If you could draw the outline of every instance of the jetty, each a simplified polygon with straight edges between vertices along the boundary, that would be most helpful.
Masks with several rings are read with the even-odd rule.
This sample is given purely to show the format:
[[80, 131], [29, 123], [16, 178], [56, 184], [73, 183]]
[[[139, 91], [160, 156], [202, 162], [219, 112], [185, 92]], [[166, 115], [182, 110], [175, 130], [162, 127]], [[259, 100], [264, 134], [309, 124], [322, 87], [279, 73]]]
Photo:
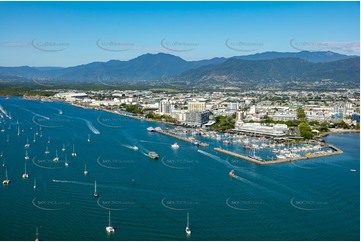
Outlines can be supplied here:
[[154, 132], [155, 132], [172, 137], [183, 141], [198, 145], [203, 147], [207, 147], [210, 145], [207, 143], [199, 142], [199, 141], [193, 138], [189, 138], [180, 136], [163, 130], [154, 130]]
[[262, 165], [267, 165], [284, 163], [297, 161], [302, 160], [306, 160], [316, 158], [338, 155], [339, 155], [343, 153], [343, 151], [332, 145], [328, 144], [327, 146], [333, 151], [331, 152], [320, 154], [313, 154], [306, 156], [288, 158], [284, 159], [268, 160], [260, 160], [247, 156], [243, 155], [220, 148], [214, 148], [215, 151], [228, 155], [241, 159], [253, 162]]

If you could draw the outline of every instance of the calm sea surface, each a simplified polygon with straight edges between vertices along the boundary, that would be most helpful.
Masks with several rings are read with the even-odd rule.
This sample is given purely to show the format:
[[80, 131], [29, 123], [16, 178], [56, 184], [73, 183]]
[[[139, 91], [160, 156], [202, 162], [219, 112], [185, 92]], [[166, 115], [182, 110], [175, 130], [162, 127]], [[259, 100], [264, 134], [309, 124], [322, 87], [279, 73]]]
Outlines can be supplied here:
[[[164, 124], [136, 120], [104, 112], [74, 107], [63, 103], [30, 101], [12, 97], [6, 101], [2, 96], [0, 104], [13, 118], [2, 117], [0, 125], [0, 177], [4, 180], [6, 169], [11, 183], [0, 187], [0, 240], [34, 240], [37, 226], [39, 230], [39, 240], [360, 240], [360, 134], [340, 134], [327, 136], [325, 140], [344, 151], [343, 155], [268, 166], [262, 166], [214, 152], [213, 147], [222, 146], [222, 141], [203, 139], [212, 145], [203, 148], [146, 130], [149, 126], [167, 128]], [[109, 236], [104, 229], [108, 224], [108, 211], [111, 211], [111, 223], [117, 231]], [[185, 232], [187, 211], [190, 217], [191, 237], [187, 238]], [[160, 160], [152, 160], [146, 155], [151, 151], [155, 151], [160, 155]], [[243, 150], [239, 144], [226, 146], [231, 150]], [[228, 174], [232, 168], [238, 177], [231, 180]], [[93, 195], [95, 179], [97, 183], [98, 200]], [[26, 180], [22, 179], [26, 163], [29, 176]], [[177, 141], [181, 148], [174, 150], [170, 145]], [[57, 152], [60, 161], [53, 162]], [[77, 156], [72, 157], [73, 145]], [[85, 164], [89, 174], [84, 176]], [[31, 147], [26, 149], [27, 138]], [[25, 159], [27, 149], [29, 160]], [[70, 164], [66, 168], [65, 159]], [[49, 154], [44, 153], [48, 146]]]

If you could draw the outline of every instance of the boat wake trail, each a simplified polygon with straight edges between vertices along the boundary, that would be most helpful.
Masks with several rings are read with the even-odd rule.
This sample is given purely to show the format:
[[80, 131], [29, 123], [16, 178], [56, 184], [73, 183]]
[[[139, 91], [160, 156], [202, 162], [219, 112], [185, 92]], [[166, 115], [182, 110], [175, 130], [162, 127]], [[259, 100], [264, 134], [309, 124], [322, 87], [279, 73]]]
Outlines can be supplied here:
[[50, 120], [50, 118], [46, 116], [36, 113], [28, 109], [19, 107], [22, 109], [31, 113], [36, 116], [38, 116], [47, 120]]
[[89, 120], [81, 118], [70, 116], [65, 116], [67, 117], [80, 120], [84, 121], [89, 129], [89, 130], [95, 134], [100, 134], [100, 131], [95, 128], [93, 124]]
[[57, 180], [53, 179], [52, 181], [58, 183], [68, 183], [82, 185], [94, 186], [94, 185], [93, 183], [79, 182], [75, 181], [61, 180]]
[[[225, 165], [229, 168], [230, 168], [234, 167], [227, 162], [221, 158], [215, 155], [209, 153], [202, 150], [197, 150], [198, 152], [207, 156]], [[234, 178], [243, 182], [249, 184], [253, 186], [259, 186], [254, 183], [242, 177], [235, 175]]]
[[205, 155], [225, 165], [229, 168], [231, 168], [233, 167], [228, 164], [221, 158], [215, 155], [209, 153], [202, 150], [198, 150], [200, 149], [196, 150], [200, 153]]

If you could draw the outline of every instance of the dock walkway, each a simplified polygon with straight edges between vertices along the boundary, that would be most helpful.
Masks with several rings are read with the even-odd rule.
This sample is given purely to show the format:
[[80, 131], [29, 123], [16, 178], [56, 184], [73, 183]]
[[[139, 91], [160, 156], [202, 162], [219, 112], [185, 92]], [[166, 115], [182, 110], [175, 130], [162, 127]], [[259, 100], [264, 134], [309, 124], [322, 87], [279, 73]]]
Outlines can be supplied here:
[[215, 151], [232, 156], [238, 158], [256, 163], [262, 165], [279, 164], [281, 163], [292, 162], [300, 160], [306, 160], [316, 158], [338, 155], [343, 153], [343, 151], [334, 146], [329, 144], [328, 147], [332, 149], [334, 151], [331, 153], [317, 154], [313, 154], [310, 156], [305, 156], [297, 157], [282, 159], [270, 160], [266, 161], [255, 159], [251, 157], [242, 155], [220, 148], [214, 148]]

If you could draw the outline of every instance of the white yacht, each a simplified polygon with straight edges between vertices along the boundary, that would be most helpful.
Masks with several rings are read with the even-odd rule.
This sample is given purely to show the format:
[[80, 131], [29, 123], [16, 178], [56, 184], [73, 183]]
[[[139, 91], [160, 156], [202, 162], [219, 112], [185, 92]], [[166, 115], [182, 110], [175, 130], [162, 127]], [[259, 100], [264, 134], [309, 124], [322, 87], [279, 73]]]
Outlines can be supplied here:
[[90, 134], [88, 134], [88, 137], [87, 142], [90, 142], [91, 141], [90, 136]]
[[115, 231], [115, 229], [111, 226], [111, 222], [110, 211], [109, 211], [108, 226], [106, 227], [106, 231], [109, 233], [114, 233]]
[[29, 160], [28, 151], [26, 150], [25, 160]]
[[49, 150], [47, 145], [46, 147], [45, 152], [45, 154], [49, 154]]
[[187, 213], [187, 223], [185, 231], [187, 236], [190, 236], [191, 235], [191, 231], [189, 227], [189, 213]]
[[56, 149], [56, 155], [54, 159], [53, 160], [54, 162], [58, 162], [59, 160], [58, 153]]
[[61, 150], [62, 150], [63, 153], [66, 149], [65, 146], [65, 145], [64, 143]]
[[85, 176], [88, 175], [88, 171], [87, 170], [86, 165], [85, 163], [84, 174]]
[[3, 181], [3, 185], [8, 185], [10, 182], [9, 177], [8, 179], [7, 169], [5, 169], [5, 179]]
[[175, 143], [170, 146], [174, 149], [178, 149], [179, 147], [180, 146], [176, 143]]
[[93, 193], [94, 197], [99, 197], [99, 194], [97, 192], [96, 185], [96, 181], [95, 179], [94, 191], [94, 195]]
[[29, 139], [27, 137], [27, 142], [24, 146], [27, 150], [30, 146]]
[[28, 179], [29, 176], [26, 170], [26, 163], [25, 161], [25, 165], [24, 174], [22, 176], [23, 179]]
[[37, 186], [36, 185], [36, 179], [34, 179], [34, 183], [33, 187], [35, 190]]
[[136, 151], [137, 149], [138, 151], [138, 147], [137, 146], [133, 146], [132, 149]]

